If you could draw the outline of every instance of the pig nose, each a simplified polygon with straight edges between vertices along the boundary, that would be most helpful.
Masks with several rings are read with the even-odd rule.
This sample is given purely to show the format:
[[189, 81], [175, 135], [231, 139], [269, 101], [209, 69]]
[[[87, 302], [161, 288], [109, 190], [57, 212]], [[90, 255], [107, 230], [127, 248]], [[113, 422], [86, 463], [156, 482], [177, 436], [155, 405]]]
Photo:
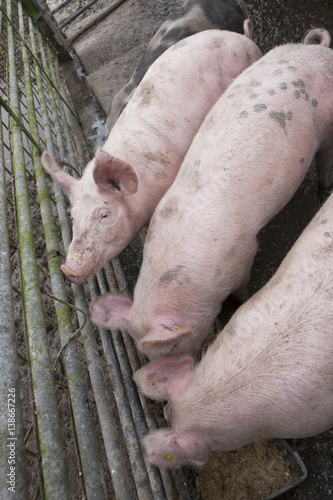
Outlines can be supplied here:
[[78, 275], [71, 267], [65, 264], [66, 265], [61, 265], [61, 269], [63, 273], [70, 282], [75, 284], [79, 285], [83, 283], [83, 279], [80, 277]]

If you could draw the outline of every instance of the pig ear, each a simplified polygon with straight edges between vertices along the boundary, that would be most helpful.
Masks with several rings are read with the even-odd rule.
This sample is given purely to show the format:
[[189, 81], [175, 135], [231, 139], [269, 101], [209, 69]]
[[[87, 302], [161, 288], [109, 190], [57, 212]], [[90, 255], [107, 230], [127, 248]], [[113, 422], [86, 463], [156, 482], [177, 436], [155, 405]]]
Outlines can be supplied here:
[[147, 365], [135, 373], [133, 378], [139, 388], [147, 397], [161, 401], [169, 399], [169, 396], [175, 388], [179, 389], [183, 386], [186, 385], [194, 370], [194, 360], [189, 355], [180, 359], [172, 358], [168, 358], [160, 359]]
[[184, 433], [176, 432], [172, 429], [162, 429], [152, 432], [145, 437], [142, 442], [144, 453], [151, 463], [159, 467], [176, 468], [188, 463], [198, 466], [204, 465], [208, 459], [209, 455], [209, 449], [206, 442], [194, 433]]
[[103, 150], [99, 150], [96, 154], [95, 159], [95, 166], [93, 172], [94, 179], [101, 193], [106, 194], [114, 193], [124, 196], [133, 194], [137, 191], [138, 185], [138, 180], [137, 175], [131, 165], [122, 160], [116, 158]]
[[170, 355], [174, 354], [177, 349], [177, 344], [182, 340], [187, 338], [191, 336], [192, 332], [188, 330], [180, 329], [171, 330], [159, 327], [156, 327], [148, 332], [142, 340], [138, 344], [139, 349], [144, 353], [154, 350], [159, 351], [162, 349], [165, 355]]
[[253, 24], [252, 20], [248, 19], [246, 19], [243, 24], [243, 27], [245, 36], [251, 40], [253, 40]]
[[63, 190], [69, 194], [71, 194], [79, 181], [67, 173], [54, 162], [48, 152], [44, 151], [41, 158], [43, 166], [45, 170], [53, 179], [57, 181]]
[[132, 305], [131, 299], [121, 295], [116, 295], [110, 293], [102, 296], [95, 300], [90, 306], [90, 317], [92, 321], [102, 326], [114, 328], [128, 325], [129, 320], [129, 316]]

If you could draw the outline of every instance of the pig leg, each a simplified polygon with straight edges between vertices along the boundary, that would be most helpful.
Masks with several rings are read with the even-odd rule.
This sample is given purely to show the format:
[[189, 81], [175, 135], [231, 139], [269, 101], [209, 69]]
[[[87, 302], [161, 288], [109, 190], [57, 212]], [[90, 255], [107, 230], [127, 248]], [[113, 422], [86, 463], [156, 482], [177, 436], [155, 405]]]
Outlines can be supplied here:
[[209, 449], [205, 441], [197, 435], [193, 433], [188, 433], [176, 432], [172, 429], [160, 429], [149, 434], [144, 438], [142, 443], [145, 455], [151, 463], [159, 467], [176, 468], [188, 463], [198, 466], [204, 465], [208, 459], [209, 453]]

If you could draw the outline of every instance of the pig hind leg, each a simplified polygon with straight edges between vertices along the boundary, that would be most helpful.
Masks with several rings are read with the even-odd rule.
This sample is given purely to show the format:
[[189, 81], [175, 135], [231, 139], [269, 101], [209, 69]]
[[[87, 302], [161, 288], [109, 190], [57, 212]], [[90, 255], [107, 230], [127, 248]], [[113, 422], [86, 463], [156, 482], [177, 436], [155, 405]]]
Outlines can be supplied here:
[[143, 441], [143, 446], [145, 454], [150, 462], [159, 467], [176, 468], [188, 463], [198, 466], [204, 465], [208, 459], [209, 451], [207, 443], [193, 433], [178, 433], [171, 429], [161, 429], [148, 434]]

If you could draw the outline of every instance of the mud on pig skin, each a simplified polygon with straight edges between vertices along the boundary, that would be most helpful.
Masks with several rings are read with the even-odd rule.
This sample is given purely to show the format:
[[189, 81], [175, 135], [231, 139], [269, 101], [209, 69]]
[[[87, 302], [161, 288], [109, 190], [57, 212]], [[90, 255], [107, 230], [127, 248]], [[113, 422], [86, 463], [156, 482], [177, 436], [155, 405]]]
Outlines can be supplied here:
[[134, 378], [140, 389], [149, 398], [168, 401], [167, 411], [172, 427], [155, 431], [143, 438], [143, 446], [148, 460], [160, 467], [178, 467], [187, 463], [199, 466], [206, 462], [210, 451], [228, 451], [258, 440], [276, 438], [304, 438], [319, 434], [333, 426], [333, 307], [333, 196], [332, 194], [298, 239], [271, 280], [258, 292], [238, 309], [196, 366], [190, 356], [179, 359], [164, 358], [147, 365], [136, 373]]
[[[151, 220], [144, 248], [143, 261], [134, 293], [133, 306], [129, 299], [110, 295], [101, 298], [91, 307], [92, 321], [109, 326], [126, 326], [137, 342], [138, 348], [152, 360], [166, 356], [197, 355], [204, 340], [210, 332], [223, 300], [233, 291], [239, 298], [246, 297], [246, 286], [258, 246], [257, 234], [268, 222], [291, 198], [303, 180], [315, 156], [321, 190], [327, 188], [332, 184], [333, 141], [333, 50], [321, 45], [288, 44], [273, 49], [241, 74], [212, 108], [196, 135], [174, 182], [158, 205]], [[315, 34], [324, 43], [330, 42], [328, 33], [317, 30], [309, 34], [307, 40], [312, 40]]]
[[246, 9], [243, 1], [231, 0], [187, 0], [181, 8], [172, 13], [166, 21], [161, 26], [152, 38], [138, 65], [131, 79], [114, 97], [106, 122], [106, 128], [109, 133], [117, 119], [150, 66], [158, 57], [170, 47], [182, 39], [201, 31], [209, 29], [219, 29], [232, 31], [243, 34], [243, 28], [245, 33], [252, 40], [252, 23], [247, 21], [244, 25], [246, 14]]
[[208, 111], [238, 74], [262, 55], [256, 45], [244, 35], [222, 30], [207, 30], [187, 38], [172, 46], [151, 66], [115, 125], [103, 147], [88, 164], [80, 180], [73, 178], [58, 167], [46, 152], [42, 157], [44, 168], [54, 177], [69, 195], [72, 206], [73, 236], [66, 262], [62, 269], [69, 280], [78, 284], [96, 272], [98, 268], [120, 253], [130, 241], [149, 221], [155, 207], [174, 179], [194, 136]]

